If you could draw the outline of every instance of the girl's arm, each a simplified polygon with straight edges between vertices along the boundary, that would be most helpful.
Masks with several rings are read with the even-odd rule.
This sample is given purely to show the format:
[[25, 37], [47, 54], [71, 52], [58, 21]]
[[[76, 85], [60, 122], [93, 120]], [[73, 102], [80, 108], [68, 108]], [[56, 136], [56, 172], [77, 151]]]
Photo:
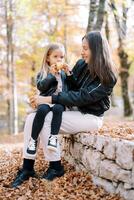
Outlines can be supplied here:
[[46, 78], [42, 79], [41, 79], [39, 74], [38, 73], [36, 83], [37, 85], [37, 89], [42, 92], [47, 91], [56, 80], [55, 76], [51, 73], [49, 73]]

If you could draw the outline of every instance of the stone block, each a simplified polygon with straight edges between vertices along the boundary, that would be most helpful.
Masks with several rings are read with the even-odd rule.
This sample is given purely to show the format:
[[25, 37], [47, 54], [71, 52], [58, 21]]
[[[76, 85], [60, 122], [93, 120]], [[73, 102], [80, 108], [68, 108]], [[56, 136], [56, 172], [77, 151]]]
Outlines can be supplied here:
[[106, 158], [110, 159], [115, 160], [116, 156], [116, 143], [115, 139], [111, 138], [107, 139], [107, 141], [105, 143], [103, 152], [106, 157]]
[[119, 173], [120, 169], [121, 168], [112, 161], [108, 160], [103, 160], [105, 161], [101, 161], [100, 166], [100, 171], [99, 176], [106, 179], [113, 181], [116, 181], [114, 182], [118, 181], [117, 177]]
[[124, 141], [126, 140], [118, 142], [116, 144], [116, 163], [121, 166], [121, 168], [127, 169], [128, 170], [132, 169], [133, 164], [134, 160], [133, 162], [134, 152], [134, 142], [128, 141]]
[[102, 152], [103, 149], [106, 141], [106, 137], [102, 136], [100, 136], [96, 135], [95, 138], [93, 147], [97, 150]]
[[100, 165], [101, 159], [101, 153], [93, 150], [91, 149], [87, 149], [86, 151], [86, 148], [83, 154], [82, 161], [82, 162], [86, 168], [87, 170], [91, 171], [91, 173], [95, 174], [93, 175], [98, 175]]
[[101, 186], [108, 192], [111, 193], [115, 193], [115, 189], [116, 190], [114, 186], [111, 181], [109, 181], [105, 179], [95, 176], [92, 176], [93, 183], [96, 185]]
[[95, 138], [95, 136], [93, 134], [89, 133], [84, 133], [86, 134], [81, 134], [80, 141], [82, 144], [88, 146], [88, 147], [93, 146]]

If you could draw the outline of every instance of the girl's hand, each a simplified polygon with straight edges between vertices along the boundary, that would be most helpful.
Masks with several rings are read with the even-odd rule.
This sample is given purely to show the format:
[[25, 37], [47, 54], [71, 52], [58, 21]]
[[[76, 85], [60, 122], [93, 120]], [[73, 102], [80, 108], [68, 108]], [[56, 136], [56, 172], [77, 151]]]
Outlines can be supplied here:
[[57, 71], [57, 69], [56, 64], [54, 64], [50, 66], [50, 70], [49, 71], [51, 74], [56, 75]]

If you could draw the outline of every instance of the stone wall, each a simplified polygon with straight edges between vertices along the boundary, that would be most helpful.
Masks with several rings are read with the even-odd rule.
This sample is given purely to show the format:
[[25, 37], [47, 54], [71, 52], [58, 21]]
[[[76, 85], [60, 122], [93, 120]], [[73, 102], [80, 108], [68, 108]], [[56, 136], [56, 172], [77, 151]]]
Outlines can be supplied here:
[[96, 185], [103, 186], [105, 190], [111, 193], [117, 193], [121, 196], [128, 200], [134, 200], [134, 142], [122, 139], [108, 137], [108, 136], [97, 135], [89, 133], [79, 133], [72, 136], [65, 135], [61, 136], [62, 144], [62, 149], [63, 157], [71, 164], [75, 166], [76, 170], [81, 170], [88, 171], [92, 175], [93, 181]]

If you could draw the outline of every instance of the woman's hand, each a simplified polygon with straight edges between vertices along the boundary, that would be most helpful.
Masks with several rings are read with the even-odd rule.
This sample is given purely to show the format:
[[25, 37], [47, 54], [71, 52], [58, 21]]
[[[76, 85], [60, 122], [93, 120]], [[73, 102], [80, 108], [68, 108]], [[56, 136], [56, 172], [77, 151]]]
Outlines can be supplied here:
[[69, 68], [69, 65], [65, 63], [63, 65], [63, 69], [61, 70], [65, 70], [64, 71], [67, 75], [71, 75]]
[[37, 108], [37, 106], [41, 104], [45, 104], [50, 103], [51, 105], [52, 101], [52, 97], [51, 96], [43, 97], [45, 96], [36, 95], [34, 97], [33, 95], [30, 99], [30, 103], [32, 107], [33, 108]]
[[29, 98], [31, 107], [34, 109], [37, 108], [38, 104], [38, 95], [34, 95]]
[[29, 93], [28, 97], [29, 95], [29, 103], [33, 109], [36, 109], [37, 106], [33, 98], [33, 97], [37, 95], [37, 88], [33, 87]]

